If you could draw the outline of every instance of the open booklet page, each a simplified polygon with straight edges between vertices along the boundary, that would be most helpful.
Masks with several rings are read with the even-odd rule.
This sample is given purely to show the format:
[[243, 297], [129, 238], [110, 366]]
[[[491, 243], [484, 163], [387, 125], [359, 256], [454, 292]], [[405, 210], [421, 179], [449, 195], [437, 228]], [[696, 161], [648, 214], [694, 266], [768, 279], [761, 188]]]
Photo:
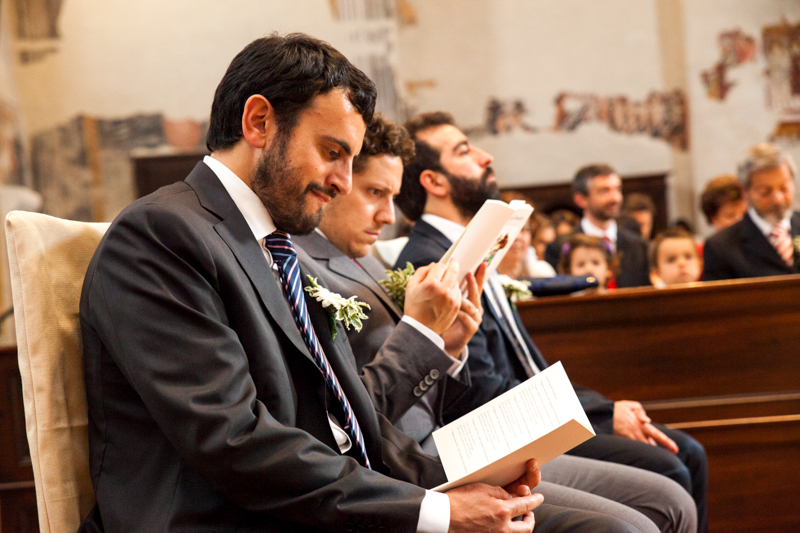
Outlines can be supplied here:
[[484, 259], [489, 265], [488, 274], [495, 268], [506, 252], [533, 211], [532, 207], [523, 201], [517, 199], [509, 204], [498, 200], [487, 200], [458, 239], [441, 259], [440, 263], [445, 264], [452, 258], [458, 259], [460, 267], [460, 282], [468, 272], [474, 272]]
[[542, 465], [595, 435], [560, 361], [545, 370], [497, 398], [433, 433], [434, 439], [449, 482], [434, 489], [442, 492], [468, 483], [479, 482], [500, 486], [504, 486], [520, 477], [525, 471], [527, 461], [534, 457]]

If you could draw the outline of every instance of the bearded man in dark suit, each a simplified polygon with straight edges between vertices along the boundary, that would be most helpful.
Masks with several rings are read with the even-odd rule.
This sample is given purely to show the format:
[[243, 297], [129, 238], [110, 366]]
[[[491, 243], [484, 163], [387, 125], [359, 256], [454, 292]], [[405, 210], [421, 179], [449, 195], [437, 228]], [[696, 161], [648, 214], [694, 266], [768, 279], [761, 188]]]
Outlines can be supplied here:
[[[80, 306], [89, 419], [90, 469], [98, 503], [81, 528], [87, 531], [409, 531], [428, 532], [501, 530], [528, 532], [534, 527], [532, 511], [542, 500], [528, 489], [538, 483], [538, 467], [531, 461], [525, 476], [505, 489], [473, 484], [442, 494], [424, 490], [446, 480], [440, 463], [378, 415], [356, 371], [345, 333], [333, 338], [327, 312], [301, 289], [306, 275], [319, 275], [312, 267], [298, 268], [287, 233], [308, 234], [318, 223], [324, 207], [333, 196], [350, 192], [352, 160], [359, 151], [374, 109], [375, 85], [329, 44], [298, 34], [257, 39], [235, 57], [214, 95], [207, 143], [212, 153], [184, 180], [133, 203], [112, 223], [87, 269]], [[541, 515], [540, 529], [566, 531], [579, 524], [555, 508]], [[457, 286], [441, 278], [430, 289], [461, 296]]]
[[717, 280], [794, 274], [800, 272], [800, 245], [794, 241], [800, 236], [800, 213], [793, 211], [796, 168], [791, 156], [768, 142], [752, 147], [746, 160], [740, 165], [738, 176], [744, 188], [748, 206], [747, 212], [740, 221], [720, 231], [708, 239], [704, 246], [704, 280]]
[[[441, 258], [487, 199], [497, 196], [498, 192], [492, 168], [492, 156], [472, 143], [454, 124], [453, 117], [446, 113], [435, 112], [418, 115], [405, 125], [416, 142], [416, 159], [404, 168], [403, 183], [396, 203], [415, 224], [407, 244], [397, 260], [396, 268], [410, 261], [413, 265], [423, 265]], [[692, 495], [697, 506], [698, 532], [707, 532], [706, 510], [707, 462], [704, 448], [688, 434], [652, 424], [640, 403], [632, 401], [611, 401], [595, 391], [576, 385], [576, 391], [597, 435], [569, 452], [574, 455], [624, 464], [663, 474], [679, 483]], [[481, 326], [470, 342], [468, 365], [472, 382], [472, 391], [447, 413], [445, 419], [458, 417], [500, 395], [548, 366], [546, 361], [526, 331], [517, 312], [510, 305], [499, 281], [494, 275], [486, 283], [482, 305], [485, 310]]]

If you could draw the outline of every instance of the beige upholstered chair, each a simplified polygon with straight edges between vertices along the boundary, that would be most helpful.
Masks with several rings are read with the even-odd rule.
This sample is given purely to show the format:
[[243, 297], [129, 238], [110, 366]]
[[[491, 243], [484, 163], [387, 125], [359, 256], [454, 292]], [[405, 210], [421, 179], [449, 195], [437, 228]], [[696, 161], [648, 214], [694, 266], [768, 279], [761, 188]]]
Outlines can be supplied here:
[[20, 368], [22, 380], [27, 432], [35, 482], [41, 533], [73, 533], [94, 504], [95, 498], [90, 478], [86, 402], [82, 361], [82, 347], [79, 316], [79, 300], [84, 277], [91, 258], [108, 225], [63, 220], [36, 213], [13, 211], [5, 219]]

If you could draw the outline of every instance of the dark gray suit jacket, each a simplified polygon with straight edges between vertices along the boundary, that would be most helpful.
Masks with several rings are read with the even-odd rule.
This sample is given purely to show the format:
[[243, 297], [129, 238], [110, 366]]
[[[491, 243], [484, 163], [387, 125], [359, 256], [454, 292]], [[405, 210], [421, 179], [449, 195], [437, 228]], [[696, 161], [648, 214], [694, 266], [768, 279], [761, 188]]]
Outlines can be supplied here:
[[376, 259], [369, 256], [354, 260], [347, 256], [316, 231], [306, 236], [293, 238], [300, 248], [298, 254], [302, 263], [313, 260], [322, 271], [325, 283], [329, 288], [345, 297], [356, 296], [371, 307], [360, 333], [351, 327], [347, 332], [364, 383], [373, 398], [377, 410], [386, 416], [389, 420], [421, 443], [426, 440], [436, 425], [441, 425], [441, 412], [443, 407], [456, 401], [469, 387], [469, 371], [465, 368], [457, 379], [446, 374], [453, 361], [432, 342], [416, 329], [400, 321], [402, 314], [378, 282], [386, 278], [384, 269]]
[[[704, 281], [794, 274], [800, 272], [797, 266], [798, 262], [797, 252], [795, 252], [795, 265], [789, 266], [783, 261], [767, 238], [755, 224], [748, 212], [740, 221], [718, 232], [708, 239], [704, 246]], [[793, 213], [791, 220], [791, 238], [800, 237], [800, 213]]]
[[[89, 417], [90, 465], [100, 518], [108, 531], [351, 531], [355, 530], [414, 531], [424, 490], [446, 481], [439, 461], [423, 454], [415, 443], [378, 415], [358, 375], [344, 331], [332, 341], [327, 314], [318, 303], [307, 297], [309, 313], [325, 353], [361, 425], [373, 471], [364, 468], [353, 458], [339, 453], [327, 417], [338, 410], [299, 333], [285, 299], [247, 223], [212, 170], [200, 162], [185, 181], [164, 188], [128, 206], [112, 224], [95, 253], [85, 279], [80, 308]], [[309, 264], [303, 274], [320, 275]]]

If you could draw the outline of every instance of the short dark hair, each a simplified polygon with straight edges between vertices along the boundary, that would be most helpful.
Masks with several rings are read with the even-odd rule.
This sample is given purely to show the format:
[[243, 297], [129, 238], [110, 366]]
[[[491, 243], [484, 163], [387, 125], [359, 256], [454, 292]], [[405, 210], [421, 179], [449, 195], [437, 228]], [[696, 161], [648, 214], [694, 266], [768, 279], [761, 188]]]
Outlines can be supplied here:
[[[658, 249], [665, 239], [689, 239], [694, 245], [694, 240], [693, 235], [682, 229], [678, 228], [672, 228], [659, 233], [650, 244], [648, 250], [648, 258], [651, 270], [654, 270], [658, 268]], [[699, 257], [699, 253], [696, 247], [693, 248]]]
[[616, 174], [616, 172], [609, 164], [591, 164], [583, 167], [578, 170], [575, 175], [572, 182], [572, 194], [579, 193], [587, 197], [589, 193], [589, 180], [595, 177]]
[[212, 106], [207, 137], [207, 148], [212, 151], [225, 149], [234, 145], [243, 135], [241, 121], [246, 101], [253, 95], [259, 94], [265, 97], [274, 108], [279, 129], [286, 133], [295, 126], [300, 112], [309, 106], [313, 98], [337, 88], [343, 88], [352, 104], [361, 115], [367, 125], [371, 122], [376, 100], [376, 89], [374, 84], [364, 73], [349, 62], [347, 58], [327, 43], [304, 34], [294, 33], [282, 37], [275, 34], [255, 40], [245, 47], [232, 61], [216, 90]]
[[418, 139], [417, 134], [422, 131], [432, 128], [445, 125], [454, 125], [453, 117], [447, 112], [431, 112], [418, 115], [407, 122], [405, 127], [415, 144], [415, 156], [413, 160], [405, 165], [403, 175], [401, 190], [395, 201], [396, 205], [402, 210], [406, 217], [413, 221], [419, 220], [423, 213], [427, 197], [427, 193], [421, 184], [419, 178], [423, 171], [428, 170], [443, 172], [444, 170], [441, 164], [441, 153], [427, 143]]
[[414, 143], [404, 127], [386, 119], [380, 114], [376, 114], [373, 118], [372, 122], [367, 128], [360, 153], [353, 160], [353, 172], [359, 172], [363, 171], [369, 158], [384, 154], [400, 157], [404, 166], [413, 160], [415, 153]]
[[737, 176], [731, 175], [723, 175], [711, 179], [707, 184], [701, 195], [701, 209], [710, 225], [722, 206], [728, 203], [742, 201], [744, 197], [744, 189]]
[[654, 203], [650, 196], [642, 193], [630, 193], [632, 194], [626, 195], [623, 208], [626, 213], [629, 213], [645, 211], [655, 214], [656, 208]]

